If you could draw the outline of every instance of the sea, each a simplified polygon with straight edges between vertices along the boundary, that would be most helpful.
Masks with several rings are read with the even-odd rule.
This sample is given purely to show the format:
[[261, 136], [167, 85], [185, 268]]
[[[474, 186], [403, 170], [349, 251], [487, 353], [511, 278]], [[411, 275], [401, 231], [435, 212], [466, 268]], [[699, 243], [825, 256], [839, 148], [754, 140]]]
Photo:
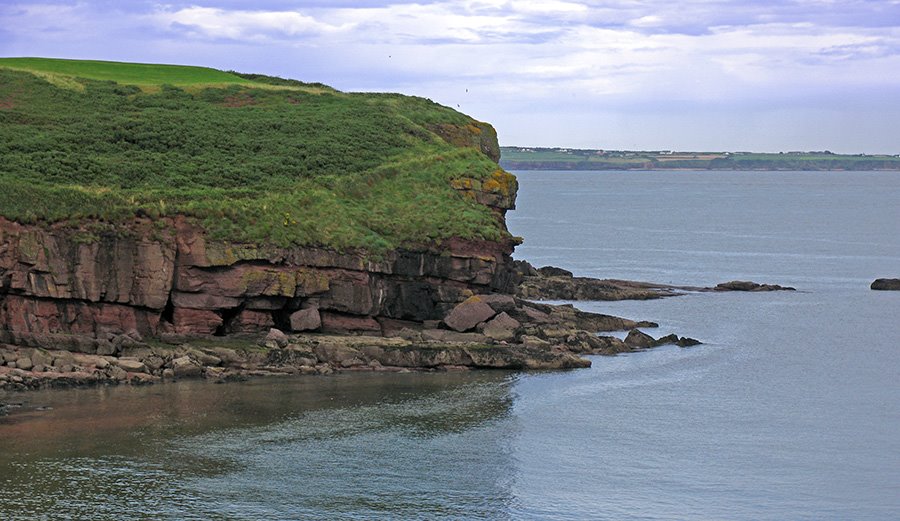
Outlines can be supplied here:
[[550, 372], [477, 371], [458, 373], [362, 374], [261, 379], [221, 385], [195, 381], [149, 386], [0, 394], [0, 402], [23, 404], [0, 420], [0, 519], [9, 520], [194, 520], [404, 519], [442, 520], [900, 520], [900, 292], [870, 291], [874, 278], [900, 276], [900, 172], [520, 171], [518, 208], [507, 216], [511, 232], [526, 239], [514, 255], [537, 266], [554, 265], [584, 276], [700, 286], [738, 279], [796, 287], [797, 291], [760, 293], [695, 293], [654, 301], [576, 302], [581, 309], [660, 323], [645, 331], [655, 336], [672, 333], [703, 341], [690, 349], [671, 346], [612, 357], [593, 357], [590, 369]]

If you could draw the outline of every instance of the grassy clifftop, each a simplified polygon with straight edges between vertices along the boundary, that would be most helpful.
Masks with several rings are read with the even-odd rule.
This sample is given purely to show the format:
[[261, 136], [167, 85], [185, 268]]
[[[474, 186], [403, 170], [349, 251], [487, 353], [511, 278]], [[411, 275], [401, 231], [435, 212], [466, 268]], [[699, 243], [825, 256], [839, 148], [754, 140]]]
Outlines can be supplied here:
[[489, 209], [466, 197], [450, 185], [460, 179], [489, 180], [499, 168], [487, 155], [499, 155], [491, 127], [425, 99], [398, 95], [342, 93], [323, 85], [195, 67], [4, 57], [0, 65], [0, 216], [26, 223], [78, 222], [87, 219], [118, 223], [142, 216], [157, 218], [179, 214], [199, 219], [214, 238], [245, 242], [383, 250], [404, 244], [453, 237], [499, 239], [508, 233]]

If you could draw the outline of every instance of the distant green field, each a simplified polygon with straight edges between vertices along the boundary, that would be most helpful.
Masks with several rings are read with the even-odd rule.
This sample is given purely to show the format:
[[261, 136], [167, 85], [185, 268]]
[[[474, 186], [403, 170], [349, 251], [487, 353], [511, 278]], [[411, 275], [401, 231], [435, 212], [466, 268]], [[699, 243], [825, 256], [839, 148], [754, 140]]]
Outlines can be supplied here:
[[888, 155], [844, 155], [827, 152], [789, 152], [785, 153], [713, 152], [633, 151], [549, 148], [501, 147], [501, 166], [513, 170], [642, 170], [691, 169], [752, 170], [900, 170], [900, 157]]
[[70, 60], [43, 58], [0, 58], [0, 67], [4, 67], [104, 81], [115, 81], [122, 84], [139, 85], [158, 85], [167, 84], [179, 86], [205, 84], [228, 85], [232, 84], [245, 85], [252, 85], [256, 83], [231, 73], [204, 67], [131, 63], [84, 60]]
[[482, 135], [497, 147], [492, 128], [427, 99], [391, 94], [342, 93], [323, 85], [256, 75], [244, 75], [196, 67], [4, 57], [0, 67], [0, 215], [20, 222], [41, 224], [61, 222], [79, 226], [86, 222], [114, 224], [140, 216], [158, 219], [181, 214], [199, 220], [215, 239], [279, 245], [320, 245], [339, 249], [363, 248], [375, 251], [453, 237], [498, 239], [509, 234], [488, 208], [460, 195], [450, 184], [460, 178], [489, 179], [499, 167], [482, 152]]

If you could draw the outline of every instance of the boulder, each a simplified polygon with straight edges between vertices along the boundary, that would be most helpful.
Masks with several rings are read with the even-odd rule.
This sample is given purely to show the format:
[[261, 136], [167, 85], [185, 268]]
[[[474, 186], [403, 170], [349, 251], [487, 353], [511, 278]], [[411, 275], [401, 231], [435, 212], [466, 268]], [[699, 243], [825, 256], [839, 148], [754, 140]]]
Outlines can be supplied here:
[[537, 272], [542, 275], [548, 277], [565, 277], [572, 278], [573, 276], [572, 272], [564, 269], [552, 266], [546, 266], [537, 269]]
[[173, 376], [177, 378], [188, 377], [196, 377], [202, 375], [202, 367], [188, 356], [185, 356], [173, 359], [171, 363], [172, 365]]
[[320, 328], [322, 324], [321, 318], [318, 309], [314, 308], [310, 308], [306, 309], [302, 309], [291, 314], [289, 318], [292, 331], [312, 331]]
[[870, 289], [876, 290], [900, 291], [900, 278], [889, 279], [887, 278], [878, 278], [870, 285]]
[[627, 346], [634, 348], [648, 348], [656, 345], [656, 340], [651, 336], [644, 333], [637, 329], [632, 329], [626, 337], [624, 341]]
[[515, 339], [517, 330], [522, 326], [519, 322], [511, 317], [505, 312], [501, 312], [497, 316], [485, 323], [482, 332], [486, 336], [498, 341], [507, 341]]
[[280, 330], [275, 328], [271, 328], [268, 333], [264, 340], [266, 346], [271, 348], [276, 347], [282, 348], [288, 345], [289, 340], [286, 334]]
[[213, 355], [226, 365], [233, 365], [244, 361], [245, 357], [241, 356], [236, 350], [223, 347], [213, 347], [202, 350], [206, 353]]
[[18, 358], [15, 362], [15, 367], [21, 369], [26, 370], [30, 370], [33, 366], [32, 360], [28, 357], [23, 357]]
[[131, 358], [119, 358], [113, 363], [117, 366], [128, 372], [138, 373], [142, 373], [147, 371], [146, 365], [139, 360]]
[[504, 294], [486, 294], [478, 296], [481, 300], [489, 305], [494, 311], [498, 312], [511, 311], [517, 308], [516, 299], [513, 296]]
[[187, 347], [184, 354], [196, 361], [203, 366], [217, 366], [221, 365], [222, 361], [219, 357], [194, 348], [189, 346], [185, 346]]
[[48, 366], [52, 365], [53, 358], [51, 354], [41, 349], [34, 349], [31, 353], [30, 357], [32, 362], [35, 366], [40, 365], [44, 366]]
[[141, 361], [147, 366], [148, 372], [152, 372], [155, 373], [165, 365], [165, 360], [161, 357], [157, 355], [152, 355]]
[[495, 316], [496, 313], [493, 308], [478, 296], [473, 296], [454, 307], [444, 319], [444, 322], [449, 328], [459, 332], [463, 332], [471, 329], [480, 323], [486, 321]]

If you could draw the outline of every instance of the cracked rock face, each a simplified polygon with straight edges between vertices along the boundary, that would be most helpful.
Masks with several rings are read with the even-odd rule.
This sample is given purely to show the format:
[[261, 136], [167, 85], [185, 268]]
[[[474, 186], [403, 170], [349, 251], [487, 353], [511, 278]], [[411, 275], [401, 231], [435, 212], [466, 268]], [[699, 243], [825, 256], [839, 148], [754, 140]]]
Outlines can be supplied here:
[[440, 320], [454, 306], [473, 294], [512, 290], [514, 279], [511, 267], [512, 241], [499, 242], [452, 240], [442, 244], [391, 252], [374, 260], [358, 253], [340, 253], [312, 247], [282, 249], [209, 242], [200, 228], [179, 217], [155, 223], [137, 220], [130, 226], [86, 244], [72, 228], [27, 226], [0, 218], [0, 342], [92, 353], [105, 349], [104, 333], [134, 331], [153, 338], [164, 334], [207, 335], [265, 331], [274, 326], [296, 331], [380, 332], [385, 320], [413, 321]]

